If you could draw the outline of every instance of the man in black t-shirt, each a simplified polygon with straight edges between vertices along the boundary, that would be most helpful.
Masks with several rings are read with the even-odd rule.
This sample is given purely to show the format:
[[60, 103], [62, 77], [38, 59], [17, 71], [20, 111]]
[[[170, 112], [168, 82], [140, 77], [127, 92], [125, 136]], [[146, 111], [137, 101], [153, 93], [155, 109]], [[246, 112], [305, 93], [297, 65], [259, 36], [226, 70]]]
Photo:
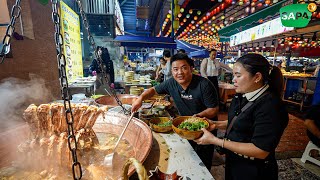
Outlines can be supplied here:
[[310, 108], [306, 116], [305, 117], [305, 124], [307, 128], [307, 134], [310, 139], [313, 143], [319, 147], [320, 147], [320, 117], [318, 114], [320, 109], [320, 105], [315, 105]]
[[[165, 81], [159, 85], [151, 88], [147, 90], [133, 103], [132, 108], [132, 112], [136, 111], [142, 106], [142, 101], [151, 97], [156, 94], [169, 94], [173, 99], [175, 103], [180, 115], [185, 116], [191, 116], [195, 115], [201, 117], [205, 117], [209, 119], [213, 119], [217, 117], [218, 109], [218, 99], [216, 90], [210, 81], [205, 78], [198, 76], [192, 74], [192, 68], [193, 61], [185, 54], [179, 53], [171, 57], [171, 69], [173, 77]], [[192, 146], [209, 171], [211, 167], [214, 148], [214, 145], [197, 145], [194, 141], [189, 141]]]

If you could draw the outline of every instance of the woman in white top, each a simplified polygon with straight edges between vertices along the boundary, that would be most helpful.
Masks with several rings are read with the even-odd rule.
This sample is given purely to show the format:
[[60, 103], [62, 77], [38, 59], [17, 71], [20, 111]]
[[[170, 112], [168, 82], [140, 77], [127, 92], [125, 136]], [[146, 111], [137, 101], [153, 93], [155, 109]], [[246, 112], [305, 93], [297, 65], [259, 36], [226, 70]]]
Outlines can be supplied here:
[[207, 58], [203, 59], [200, 66], [200, 70], [201, 76], [202, 76], [209, 79], [213, 84], [216, 89], [217, 92], [219, 92], [218, 81], [219, 72], [221, 68], [223, 68], [229, 71], [232, 71], [232, 69], [227, 65], [223, 63], [219, 62], [219, 61], [217, 58], [216, 60], [217, 50], [211, 48], [209, 58]]
[[164, 80], [164, 74], [163, 72], [166, 68], [166, 61], [162, 56], [160, 59], [160, 64], [157, 69], [156, 72], [156, 77], [155, 79], [159, 82], [163, 82]]
[[162, 72], [164, 75], [164, 80], [166, 80], [172, 77], [171, 68], [171, 64], [170, 62], [171, 58], [171, 54], [170, 50], [165, 49], [163, 53], [163, 57], [166, 61], [166, 68], [164, 68]]

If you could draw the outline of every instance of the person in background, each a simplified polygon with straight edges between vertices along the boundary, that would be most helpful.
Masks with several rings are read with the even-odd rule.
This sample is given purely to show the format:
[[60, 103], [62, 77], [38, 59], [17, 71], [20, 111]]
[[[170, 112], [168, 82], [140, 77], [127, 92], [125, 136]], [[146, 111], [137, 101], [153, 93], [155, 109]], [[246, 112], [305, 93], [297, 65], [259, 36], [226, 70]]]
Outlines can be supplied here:
[[313, 105], [308, 111], [308, 112], [305, 117], [305, 121], [304, 123], [307, 128], [307, 134], [309, 138], [316, 146], [320, 147], [320, 116], [318, 115], [320, 108], [320, 104], [316, 105]]
[[[102, 62], [103, 67], [105, 71], [110, 82], [109, 82], [110, 84], [109, 85], [113, 86], [114, 80], [114, 68], [112, 60], [111, 61], [110, 56], [108, 50], [109, 49], [99, 46], [97, 48], [98, 54], [100, 54]], [[93, 75], [97, 75], [97, 89], [103, 84], [103, 80], [101, 80], [105, 77], [103, 77], [101, 69], [99, 67], [98, 63], [96, 59], [94, 59], [91, 63], [89, 67], [89, 73]]]
[[172, 77], [171, 68], [170, 60], [171, 58], [171, 54], [170, 50], [167, 50], [167, 49], [163, 51], [163, 57], [166, 61], [166, 67], [164, 70], [163, 68], [164, 80], [166, 80]]
[[158, 67], [156, 71], [156, 75], [155, 79], [159, 82], [163, 82], [164, 80], [164, 76], [163, 72], [166, 68], [166, 61], [162, 56], [159, 61], [160, 61], [160, 65]]
[[[179, 115], [184, 116], [192, 116], [205, 117], [211, 119], [215, 118], [218, 113], [218, 100], [217, 93], [211, 82], [205, 78], [192, 74], [192, 61], [186, 54], [178, 53], [171, 58], [171, 62], [172, 70], [173, 77], [154, 87], [150, 88], [141, 94], [137, 100], [132, 104], [132, 112], [137, 111], [141, 106], [143, 101], [151, 97], [156, 94], [169, 94], [173, 99], [177, 109], [178, 109]], [[214, 145], [197, 145], [194, 141], [189, 141], [191, 145], [202, 161], [210, 172], [214, 149]]]
[[194, 141], [200, 144], [214, 144], [223, 148], [226, 156], [225, 169], [225, 180], [241, 179], [252, 180], [273, 180], [278, 179], [278, 166], [275, 157], [275, 150], [288, 123], [288, 114], [284, 103], [281, 98], [283, 85], [283, 79], [281, 71], [276, 66], [271, 66], [263, 56], [258, 54], [248, 54], [239, 58], [234, 65], [233, 72], [234, 77], [233, 80], [237, 95], [233, 99], [230, 106], [228, 114], [228, 120], [215, 122], [210, 121], [210, 130], [217, 128], [220, 129], [227, 129], [223, 139], [218, 138], [204, 128], [204, 136]]
[[219, 61], [217, 58], [216, 60], [217, 50], [213, 49], [210, 50], [209, 58], [207, 58], [203, 59], [200, 66], [200, 70], [201, 76], [202, 76], [209, 79], [213, 84], [217, 91], [218, 93], [219, 91], [218, 80], [219, 72], [221, 69], [222, 68], [226, 69], [228, 71], [232, 71], [232, 69], [227, 65], [223, 63], [219, 62]]
[[317, 77], [319, 76], [320, 65], [319, 63], [316, 67], [315, 71], [314, 72], [314, 76]]

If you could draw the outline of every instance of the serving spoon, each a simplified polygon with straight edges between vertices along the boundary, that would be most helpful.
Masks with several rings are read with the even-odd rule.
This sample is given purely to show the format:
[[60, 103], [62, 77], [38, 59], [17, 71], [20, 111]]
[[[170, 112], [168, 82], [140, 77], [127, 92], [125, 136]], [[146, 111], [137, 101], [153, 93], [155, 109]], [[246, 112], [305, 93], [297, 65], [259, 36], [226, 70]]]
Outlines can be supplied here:
[[116, 156], [117, 152], [116, 154], [116, 149], [118, 146], [126, 130], [132, 119], [134, 115], [134, 112], [132, 112], [132, 113], [128, 120], [126, 124], [117, 141], [113, 150], [113, 152], [105, 156], [104, 161], [103, 163], [105, 164], [103, 165], [110, 166], [112, 165], [114, 160], [114, 156]]

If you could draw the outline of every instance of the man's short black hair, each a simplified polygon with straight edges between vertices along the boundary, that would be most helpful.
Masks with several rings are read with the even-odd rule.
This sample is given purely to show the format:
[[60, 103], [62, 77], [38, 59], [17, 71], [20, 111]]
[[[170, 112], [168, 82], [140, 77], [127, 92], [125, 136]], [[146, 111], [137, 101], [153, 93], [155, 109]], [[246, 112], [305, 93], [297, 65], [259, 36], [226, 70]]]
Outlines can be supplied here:
[[189, 58], [187, 54], [182, 53], [178, 53], [176, 54], [171, 57], [170, 63], [172, 66], [172, 63], [178, 60], [184, 60], [192, 67], [194, 67], [194, 63], [192, 59]]
[[187, 52], [183, 49], [180, 49], [176, 52], [181, 53], [185, 53]]
[[163, 57], [167, 57], [167, 58], [171, 57], [171, 54], [170, 50], [167, 49], [163, 51]]
[[211, 49], [209, 49], [209, 53], [213, 52], [217, 52], [217, 50], [213, 48]]

